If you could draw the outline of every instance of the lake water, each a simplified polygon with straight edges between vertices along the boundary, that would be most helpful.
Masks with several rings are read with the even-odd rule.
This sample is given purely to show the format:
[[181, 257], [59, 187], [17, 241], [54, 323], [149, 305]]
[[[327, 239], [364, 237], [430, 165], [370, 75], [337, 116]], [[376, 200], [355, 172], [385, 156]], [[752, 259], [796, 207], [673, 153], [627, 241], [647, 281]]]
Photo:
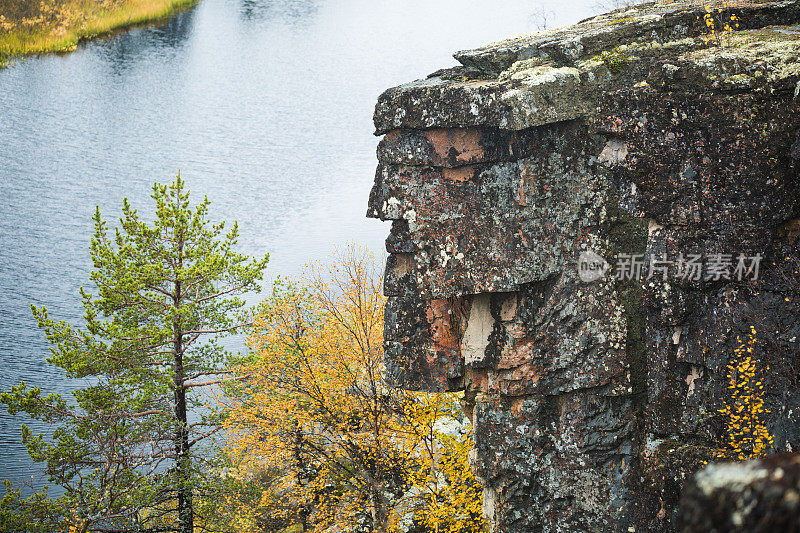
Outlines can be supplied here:
[[[48, 347], [30, 315], [29, 304], [46, 305], [53, 316], [79, 323], [81, 312], [77, 289], [87, 282], [89, 270], [88, 244], [92, 226], [90, 218], [97, 204], [106, 218], [115, 221], [125, 195], [145, 214], [150, 210], [149, 190], [154, 181], [169, 182], [179, 169], [193, 192], [210, 198], [212, 219], [239, 220], [242, 249], [251, 254], [271, 253], [269, 276], [297, 274], [307, 261], [326, 258], [336, 248], [353, 242], [381, 254], [388, 226], [363, 217], [376, 163], [371, 121], [374, 101], [382, 90], [455, 63], [450, 53], [535, 29], [541, 20], [536, 12], [552, 10], [550, 25], [569, 24], [592, 14], [594, 1], [568, 3], [552, 1], [539, 8], [533, 0], [328, 0], [203, 0], [198, 6], [159, 26], [136, 29], [82, 46], [73, 54], [30, 59], [0, 73], [0, 391], [23, 380], [48, 392], [68, 392], [73, 385], [45, 362]], [[27, 479], [40, 475], [19, 442], [21, 420], [1, 411], [0, 416], [0, 478]]]

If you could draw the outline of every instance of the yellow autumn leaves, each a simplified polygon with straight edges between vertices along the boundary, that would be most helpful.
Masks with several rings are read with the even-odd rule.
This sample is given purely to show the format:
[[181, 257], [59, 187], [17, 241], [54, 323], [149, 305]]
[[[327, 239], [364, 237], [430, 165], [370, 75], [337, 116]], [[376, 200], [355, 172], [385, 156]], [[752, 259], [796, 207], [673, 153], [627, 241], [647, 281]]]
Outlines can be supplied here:
[[414, 401], [408, 402], [405, 408], [405, 419], [411, 427], [405, 429], [403, 443], [406, 448], [414, 451], [415, 467], [409, 470], [409, 483], [411, 488], [398, 503], [390, 529], [394, 531], [401, 529], [398, 522], [404, 518], [400, 511], [406, 506], [416, 510], [416, 519], [430, 531], [441, 533], [478, 532], [484, 529], [482, 514], [482, 489], [469, 466], [468, 457], [472, 443], [471, 432], [467, 422], [460, 423], [461, 411], [451, 394], [413, 394]]
[[703, 25], [702, 36], [706, 44], [714, 43], [718, 46], [722, 45], [722, 37], [729, 35], [734, 31], [739, 28], [739, 19], [734, 12], [729, 15], [725, 15], [722, 8], [717, 8], [716, 11], [707, 5], [704, 4], [705, 13], [702, 18]]
[[727, 366], [727, 375], [730, 397], [719, 411], [725, 418], [727, 440], [726, 446], [740, 460], [763, 456], [772, 445], [773, 439], [766, 426], [764, 416], [769, 413], [764, 404], [764, 388], [761, 375], [769, 369], [768, 365], [758, 369], [753, 353], [757, 340], [755, 327], [751, 326], [746, 341], [737, 336], [738, 346], [734, 351], [734, 359]]
[[252, 476], [254, 472], [272, 472], [257, 506], [237, 515], [240, 520], [249, 512], [252, 528], [241, 526], [241, 530], [255, 529], [258, 521], [279, 520], [312, 531], [350, 531], [360, 528], [382, 532], [406, 530], [416, 524], [441, 533], [481, 532], [481, 489], [469, 467], [467, 458], [471, 442], [471, 430], [452, 394], [414, 393], [392, 389], [385, 386], [382, 344], [384, 298], [380, 286], [380, 270], [369, 257], [352, 255], [340, 259], [331, 269], [315, 268], [302, 284], [277, 282], [273, 295], [262, 305], [249, 340], [251, 354], [232, 370], [249, 378], [228, 388], [224, 400], [227, 412], [225, 424], [229, 437], [228, 452], [238, 466], [238, 476]]

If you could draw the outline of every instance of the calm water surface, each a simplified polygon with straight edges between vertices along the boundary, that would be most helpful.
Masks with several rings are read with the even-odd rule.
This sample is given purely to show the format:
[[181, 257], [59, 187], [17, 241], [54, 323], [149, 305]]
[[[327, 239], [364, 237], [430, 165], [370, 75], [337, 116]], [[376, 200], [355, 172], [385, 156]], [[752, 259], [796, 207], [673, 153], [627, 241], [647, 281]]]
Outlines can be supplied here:
[[[271, 253], [269, 276], [297, 274], [308, 260], [326, 257], [337, 247], [354, 242], [380, 253], [388, 227], [364, 217], [375, 165], [371, 118], [374, 103], [381, 90], [453, 64], [451, 52], [535, 29], [537, 5], [533, 1], [465, 0], [458, 1], [412, 0], [203, 0], [200, 5], [160, 26], [134, 30], [83, 46], [73, 54], [28, 60], [0, 74], [0, 391], [24, 380], [49, 392], [68, 392], [74, 385], [44, 361], [49, 350], [29, 311], [29, 304], [46, 305], [53, 316], [79, 323], [81, 309], [77, 291], [87, 281], [90, 268], [87, 248], [92, 227], [90, 218], [97, 204], [107, 219], [116, 220], [123, 196], [147, 215], [152, 182], [168, 182], [179, 169], [194, 193], [210, 197], [213, 218], [240, 221], [242, 249], [253, 254]], [[0, 478], [27, 479], [41, 475], [19, 442], [21, 418], [14, 418], [0, 412]], [[554, 1], [544, 7], [557, 13], [550, 23], [567, 24], [590, 15], [592, 0], [567, 4]]]

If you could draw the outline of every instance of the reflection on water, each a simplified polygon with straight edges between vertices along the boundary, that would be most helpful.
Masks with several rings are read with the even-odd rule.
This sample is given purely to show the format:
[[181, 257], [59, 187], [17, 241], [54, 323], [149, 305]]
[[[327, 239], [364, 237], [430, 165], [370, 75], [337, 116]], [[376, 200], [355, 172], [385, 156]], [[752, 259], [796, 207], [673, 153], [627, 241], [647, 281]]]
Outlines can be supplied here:
[[170, 19], [161, 26], [143, 29], [137, 28], [120, 34], [114, 38], [107, 41], [104, 46], [97, 49], [98, 55], [104, 58], [111, 72], [118, 76], [137, 62], [155, 53], [161, 55], [167, 54], [173, 57], [185, 44], [193, 29], [196, 10], [189, 10], [178, 14]]
[[[214, 217], [240, 221], [242, 249], [251, 254], [271, 253], [270, 275], [296, 274], [307, 260], [326, 257], [335, 247], [358, 242], [379, 253], [388, 227], [363, 217], [375, 166], [372, 108], [381, 90], [453, 63], [451, 52], [530, 30], [531, 0], [336, 0], [203, 0], [197, 7], [158, 27], [140, 28], [83, 46], [76, 53], [30, 60], [0, 73], [0, 363], [0, 390], [24, 380], [49, 392], [67, 392], [74, 386], [45, 362], [47, 347], [30, 314], [28, 304], [46, 305], [53, 316], [79, 323], [81, 312], [77, 289], [87, 282], [90, 265], [87, 251], [94, 208], [98, 204], [106, 218], [118, 217], [121, 198], [126, 196], [147, 215], [152, 181], [169, 181], [179, 169], [196, 195], [208, 194]], [[0, 412], [0, 478], [28, 478], [40, 471], [31, 465], [19, 441], [20, 420]], [[575, 3], [571, 13], [551, 2], [566, 23], [588, 16], [588, 9]]]
[[267, 20], [283, 22], [287, 24], [304, 24], [310, 22], [311, 17], [315, 15], [319, 10], [321, 2], [316, 0], [300, 0], [293, 2], [289, 2], [277, 0], [241, 0], [241, 6], [240, 11], [242, 18], [246, 20], [259, 22]]

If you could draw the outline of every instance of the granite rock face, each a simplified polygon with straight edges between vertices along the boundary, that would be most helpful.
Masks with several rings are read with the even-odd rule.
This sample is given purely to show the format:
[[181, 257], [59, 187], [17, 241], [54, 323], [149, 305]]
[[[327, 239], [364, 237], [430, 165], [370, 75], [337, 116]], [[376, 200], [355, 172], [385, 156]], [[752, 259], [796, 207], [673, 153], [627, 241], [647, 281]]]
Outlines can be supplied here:
[[646, 4], [594, 18], [571, 27], [519, 37], [455, 55], [463, 66], [436, 72], [428, 78], [385, 91], [375, 110], [379, 162], [367, 216], [393, 221], [387, 245], [385, 348], [389, 378], [394, 385], [414, 390], [465, 391], [464, 405], [475, 425], [474, 468], [484, 484], [484, 509], [494, 532], [675, 531], [678, 499], [686, 480], [725, 445], [725, 421], [718, 411], [729, 397], [727, 368], [743, 338], [756, 328], [755, 356], [765, 384], [765, 419], [777, 450], [794, 450], [800, 445], [800, 307], [800, 173], [800, 2], [738, 2], [734, 8], [711, 4], [715, 24], [738, 18], [739, 30], [708, 37], [704, 8], [688, 2]]

